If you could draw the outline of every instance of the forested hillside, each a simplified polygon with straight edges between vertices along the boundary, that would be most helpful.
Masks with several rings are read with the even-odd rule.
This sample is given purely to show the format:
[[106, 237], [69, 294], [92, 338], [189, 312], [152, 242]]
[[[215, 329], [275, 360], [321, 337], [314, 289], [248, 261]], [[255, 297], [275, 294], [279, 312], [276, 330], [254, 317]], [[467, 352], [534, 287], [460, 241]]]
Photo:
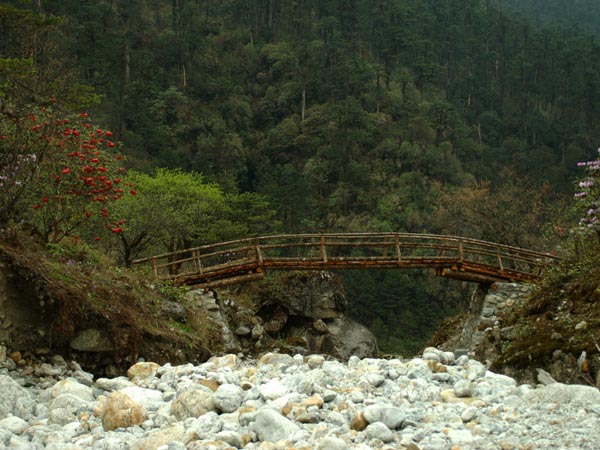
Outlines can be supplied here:
[[[91, 87], [98, 98], [86, 93], [87, 112], [114, 132], [113, 140], [121, 142], [130, 167], [146, 173], [159, 166], [201, 173], [207, 182], [216, 183], [225, 195], [256, 194], [276, 211], [269, 230], [300, 231], [404, 231], [460, 234], [516, 245], [549, 248], [551, 235], [541, 228], [558, 209], [564, 215], [557, 222], [569, 225], [560, 199], [571, 194], [578, 161], [589, 159], [600, 141], [600, 39], [571, 28], [539, 27], [487, 1], [377, 0], [87, 0], [1, 2], [2, 58], [30, 58], [60, 101], [60, 81]], [[439, 281], [424, 282], [423, 276], [392, 273], [346, 274], [353, 312], [376, 330], [385, 350], [411, 349], [457, 302]], [[61, 20], [40, 32], [25, 32], [14, 9], [32, 9], [39, 21]], [[190, 244], [206, 243], [220, 235], [196, 233]], [[415, 342], [403, 348], [397, 338], [408, 330]], [[0, 75], [5, 82], [15, 73], [5, 70]], [[258, 232], [266, 227], [253, 227], [244, 232]]]
[[600, 3], [594, 0], [492, 0], [492, 4], [496, 5], [500, 9], [511, 14], [521, 14], [526, 16], [536, 23], [540, 25], [560, 26], [580, 29], [597, 34], [600, 34]]

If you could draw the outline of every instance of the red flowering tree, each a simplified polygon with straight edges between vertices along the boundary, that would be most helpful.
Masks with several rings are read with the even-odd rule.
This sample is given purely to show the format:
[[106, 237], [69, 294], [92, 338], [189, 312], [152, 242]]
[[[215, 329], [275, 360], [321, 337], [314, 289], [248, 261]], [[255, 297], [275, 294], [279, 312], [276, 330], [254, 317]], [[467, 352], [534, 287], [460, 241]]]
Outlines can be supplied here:
[[[121, 164], [121, 156], [112, 140], [112, 132], [90, 125], [87, 114], [57, 119], [51, 111], [42, 108], [37, 115], [31, 114], [25, 119], [27, 123], [28, 141], [38, 143], [29, 147], [25, 154], [38, 163], [37, 171], [28, 181], [26, 202], [22, 202], [23, 206], [31, 209], [30, 221], [36, 231], [48, 242], [57, 242], [65, 236], [72, 236], [84, 227], [93, 227], [97, 239], [101, 239], [101, 234], [106, 232], [119, 234], [123, 229], [123, 220], [112, 216], [112, 205], [125, 195], [136, 195], [132, 184], [121, 181], [125, 171]], [[37, 158], [37, 148], [44, 148], [43, 158]]]

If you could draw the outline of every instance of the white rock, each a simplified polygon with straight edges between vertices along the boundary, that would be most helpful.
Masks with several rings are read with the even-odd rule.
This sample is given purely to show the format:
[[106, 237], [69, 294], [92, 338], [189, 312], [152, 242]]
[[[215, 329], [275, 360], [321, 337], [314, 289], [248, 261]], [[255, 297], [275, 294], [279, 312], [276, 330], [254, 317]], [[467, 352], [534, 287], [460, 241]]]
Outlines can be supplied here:
[[375, 422], [368, 425], [364, 432], [370, 439], [378, 439], [386, 443], [394, 441], [394, 434], [384, 423], [380, 422]]
[[127, 387], [135, 386], [135, 384], [125, 377], [117, 377], [112, 379], [106, 378], [100, 378], [96, 380], [96, 386], [101, 389], [105, 391], [110, 391], [108, 392], [117, 391], [123, 389]]
[[466, 380], [459, 380], [454, 384], [453, 389], [456, 396], [457, 397], [462, 398], [466, 397], [470, 397], [473, 395], [473, 391], [471, 383]]
[[14, 416], [11, 416], [4, 419], [0, 420], [0, 429], [6, 430], [12, 433], [12, 434], [19, 435], [29, 426], [28, 422], [18, 417]]
[[242, 403], [244, 392], [241, 387], [233, 384], [223, 384], [218, 387], [214, 394], [213, 399], [215, 407], [222, 412], [228, 413], [237, 410]]
[[309, 368], [313, 369], [322, 367], [325, 360], [324, 356], [320, 355], [309, 355], [307, 359], [307, 364]]
[[478, 410], [475, 406], [470, 406], [465, 409], [461, 414], [461, 420], [464, 422], [469, 422], [475, 418], [477, 414]]
[[367, 381], [374, 387], [378, 387], [379, 386], [385, 381], [385, 377], [380, 374], [376, 373], [368, 373], [366, 376]]
[[327, 437], [320, 440], [315, 450], [346, 450], [350, 448], [348, 443], [342, 439], [334, 437]]
[[92, 401], [94, 398], [93, 389], [90, 387], [83, 384], [72, 378], [70, 378], [57, 382], [50, 390], [50, 395], [52, 399], [64, 394], [70, 394], [78, 397], [86, 401]]
[[554, 383], [531, 391], [526, 394], [524, 400], [532, 404], [541, 403], [556, 403], [561, 404], [572, 403], [576, 404], [595, 403], [600, 403], [600, 391], [596, 388], [590, 386], [576, 385], [568, 385], [560, 383]]
[[134, 401], [138, 403], [148, 411], [153, 411], [159, 408], [163, 402], [163, 397], [161, 392], [150, 389], [144, 388], [137, 386], [131, 386], [118, 390], [127, 395]]
[[288, 439], [293, 435], [301, 430], [299, 426], [283, 416], [275, 410], [268, 407], [266, 407], [259, 410], [256, 415], [256, 419], [252, 426], [253, 430], [261, 441], [265, 441], [276, 442], [284, 439]]
[[180, 391], [170, 407], [170, 413], [178, 419], [183, 420], [189, 417], [198, 417], [211, 411], [214, 410], [213, 393], [203, 389], [187, 389], [189, 390]]
[[273, 379], [262, 385], [259, 388], [260, 395], [266, 400], [273, 400], [283, 396], [288, 393], [288, 388], [282, 384], [280, 380], [276, 379]]
[[34, 408], [35, 404], [30, 393], [13, 380], [12, 378], [6, 375], [0, 375], [0, 418], [4, 418], [12, 414], [20, 416], [24, 419], [29, 418], [24, 416], [30, 415]]
[[238, 432], [225, 430], [227, 431], [222, 431], [215, 434], [215, 439], [223, 441], [232, 446], [236, 448], [240, 448], [244, 447], [244, 442], [242, 436]]
[[461, 444], [473, 442], [475, 438], [472, 433], [468, 430], [461, 430], [451, 429], [448, 433], [448, 437], [452, 444]]
[[386, 425], [390, 429], [396, 429], [401, 427], [407, 415], [403, 409], [387, 404], [376, 404], [374, 405], [370, 405], [365, 408], [363, 412], [364, 418], [371, 424], [377, 422], [381, 422]]
[[54, 398], [48, 407], [48, 419], [49, 423], [53, 423], [63, 425], [77, 420], [80, 412], [91, 410], [90, 404], [91, 402], [77, 395], [65, 393]]

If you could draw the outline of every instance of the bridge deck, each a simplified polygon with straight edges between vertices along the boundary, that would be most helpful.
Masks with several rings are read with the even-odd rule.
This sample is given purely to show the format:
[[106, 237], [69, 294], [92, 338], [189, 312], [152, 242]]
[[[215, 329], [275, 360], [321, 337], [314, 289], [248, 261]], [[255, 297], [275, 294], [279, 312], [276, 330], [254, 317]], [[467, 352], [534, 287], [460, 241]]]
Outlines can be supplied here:
[[309, 270], [431, 268], [435, 270], [437, 275], [481, 283], [491, 283], [497, 281], [534, 282], [540, 278], [542, 271], [557, 258], [549, 254], [483, 241], [453, 236], [401, 233], [344, 233], [340, 234], [308, 234], [271, 236], [245, 239], [198, 247], [137, 260], [133, 264], [150, 264], [156, 277], [163, 280], [172, 280], [175, 284], [214, 287], [261, 279], [265, 270]]

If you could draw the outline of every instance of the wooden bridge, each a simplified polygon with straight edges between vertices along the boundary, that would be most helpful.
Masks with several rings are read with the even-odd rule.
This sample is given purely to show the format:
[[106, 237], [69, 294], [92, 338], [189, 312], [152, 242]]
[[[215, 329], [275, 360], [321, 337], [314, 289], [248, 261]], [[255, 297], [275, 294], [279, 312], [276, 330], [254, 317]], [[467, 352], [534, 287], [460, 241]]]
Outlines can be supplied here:
[[522, 282], [537, 282], [544, 269], [557, 258], [549, 254], [478, 240], [444, 235], [397, 233], [343, 233], [339, 234], [313, 234], [281, 235], [252, 238], [202, 246], [137, 260], [132, 263], [151, 265], [155, 276], [162, 280], [172, 280], [175, 284], [199, 287], [218, 287], [261, 279], [265, 270], [306, 270], [431, 268], [440, 276], [485, 284], [501, 281]]

